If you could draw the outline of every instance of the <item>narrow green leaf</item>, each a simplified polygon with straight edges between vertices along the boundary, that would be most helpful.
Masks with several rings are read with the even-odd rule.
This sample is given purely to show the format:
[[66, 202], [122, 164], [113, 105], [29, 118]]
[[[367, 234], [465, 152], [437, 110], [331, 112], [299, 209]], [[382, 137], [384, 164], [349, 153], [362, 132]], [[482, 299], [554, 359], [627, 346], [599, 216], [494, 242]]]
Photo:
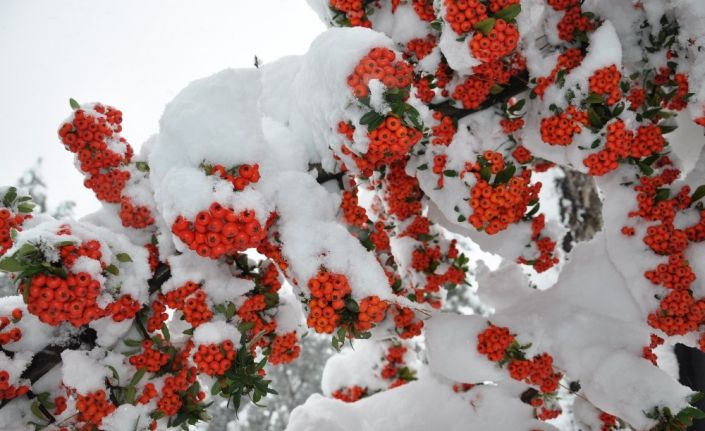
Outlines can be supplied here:
[[106, 271], [114, 275], [118, 275], [119, 274], [119, 270], [115, 265], [111, 264], [106, 269]]
[[81, 106], [75, 99], [71, 98], [69, 100], [70, 107], [74, 110], [76, 110], [80, 108]]
[[478, 22], [474, 25], [474, 29], [481, 32], [485, 36], [489, 34], [489, 33], [493, 28], [496, 22], [496, 18], [487, 18]]
[[132, 260], [129, 254], [125, 253], [118, 253], [116, 256], [119, 262], [124, 262], [122, 263], [128, 262], [132, 262]]
[[501, 19], [506, 21], [510, 21], [517, 17], [521, 10], [521, 4], [513, 4], [504, 8], [497, 12], [494, 16], [497, 19]]

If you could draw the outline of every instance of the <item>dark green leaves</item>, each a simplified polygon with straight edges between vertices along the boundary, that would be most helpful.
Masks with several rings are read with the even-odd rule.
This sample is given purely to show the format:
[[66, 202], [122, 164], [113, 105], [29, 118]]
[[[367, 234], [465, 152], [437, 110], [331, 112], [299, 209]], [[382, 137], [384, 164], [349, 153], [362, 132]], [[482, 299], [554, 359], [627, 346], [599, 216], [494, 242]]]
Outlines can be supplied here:
[[474, 29], [481, 32], [485, 36], [489, 34], [489, 33], [493, 28], [496, 23], [496, 19], [494, 18], [487, 18], [478, 22], [474, 25]]
[[76, 110], [80, 108], [81, 106], [75, 99], [71, 98], [69, 100], [70, 107], [74, 110]]
[[369, 131], [372, 131], [379, 127], [385, 120], [385, 117], [381, 115], [374, 111], [370, 111], [363, 115], [360, 120], [360, 125], [366, 125]]
[[521, 4], [513, 4], [504, 8], [497, 12], [494, 16], [497, 19], [501, 19], [505, 21], [510, 21], [515, 19], [521, 11]]

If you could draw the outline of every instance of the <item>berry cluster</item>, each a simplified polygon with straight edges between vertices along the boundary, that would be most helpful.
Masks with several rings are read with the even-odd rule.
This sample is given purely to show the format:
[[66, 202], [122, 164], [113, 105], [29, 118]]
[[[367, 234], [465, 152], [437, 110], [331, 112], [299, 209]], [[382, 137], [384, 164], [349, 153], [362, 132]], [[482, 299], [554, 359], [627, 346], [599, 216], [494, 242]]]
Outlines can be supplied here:
[[169, 355], [164, 353], [159, 350], [159, 345], [155, 346], [155, 343], [151, 340], [145, 340], [140, 344], [143, 351], [141, 354], [137, 354], [130, 357], [129, 362], [138, 369], [145, 369], [150, 372], [155, 373], [165, 366], [169, 360]]
[[532, 232], [531, 241], [534, 243], [539, 254], [536, 258], [529, 260], [521, 256], [517, 259], [518, 263], [531, 265], [537, 273], [541, 273], [549, 269], [558, 263], [559, 259], [554, 254], [556, 246], [556, 242], [547, 237], [541, 237], [541, 233], [545, 226], [545, 214], [540, 214], [532, 219]]
[[219, 376], [225, 374], [226, 371], [230, 369], [234, 361], [237, 352], [232, 341], [226, 340], [219, 344], [205, 344], [199, 345], [193, 359], [199, 371], [211, 376]]
[[437, 43], [436, 38], [432, 35], [428, 35], [424, 38], [419, 38], [413, 39], [408, 42], [406, 46], [406, 51], [404, 54], [404, 59], [410, 59], [414, 58], [419, 61], [426, 57], [435, 47]]
[[[172, 309], [180, 310], [183, 314], [186, 321], [195, 328], [211, 320], [213, 313], [206, 303], [207, 296], [199, 284], [189, 281], [182, 286], [161, 296], [159, 299]], [[160, 311], [163, 306], [157, 305], [154, 316], [158, 316], [150, 327], [155, 328], [164, 312]], [[158, 328], [161, 328], [161, 324], [159, 324]]]
[[0, 400], [9, 400], [21, 396], [25, 394], [29, 391], [29, 386], [25, 385], [21, 385], [17, 386], [10, 384], [10, 374], [4, 370], [0, 370]]
[[412, 0], [412, 4], [413, 8], [417, 14], [423, 21], [430, 22], [434, 21], [436, 18], [435, 11], [433, 5], [433, 0]]
[[595, 72], [589, 79], [589, 88], [591, 92], [600, 95], [606, 95], [607, 97], [606, 101], [608, 105], [613, 105], [622, 98], [622, 92], [620, 88], [621, 73], [614, 64], [597, 70]]
[[386, 380], [390, 380], [389, 389], [391, 389], [405, 384], [416, 379], [415, 374], [405, 363], [404, 357], [408, 349], [404, 345], [398, 344], [393, 344], [387, 349], [382, 366], [381, 377]]
[[301, 348], [298, 344], [298, 339], [296, 333], [292, 331], [283, 335], [277, 335], [271, 345], [271, 351], [269, 357], [268, 362], [273, 365], [287, 364], [292, 362], [300, 355]]
[[341, 204], [341, 208], [344, 217], [347, 223], [353, 226], [359, 227], [363, 227], [367, 224], [368, 218], [365, 209], [358, 205], [357, 189], [353, 191], [344, 191], [342, 197]]
[[120, 207], [119, 216], [124, 227], [131, 227], [137, 229], [143, 229], [153, 224], [155, 220], [152, 214], [149, 206], [141, 205], [135, 205], [132, 201], [130, 197], [123, 195], [120, 199]]
[[308, 287], [310, 292], [311, 298], [308, 304], [309, 310], [309, 315], [307, 319], [307, 325], [319, 333], [332, 333], [339, 324], [341, 319], [339, 314], [345, 307], [345, 299], [349, 297], [351, 289], [347, 279], [344, 274], [339, 274], [331, 273], [326, 270], [320, 270], [317, 275], [308, 281]]
[[357, 401], [362, 398], [367, 397], [367, 389], [356, 385], [348, 388], [342, 388], [338, 389], [331, 394], [333, 398], [349, 403]]
[[219, 164], [212, 165], [201, 164], [207, 175], [217, 175], [223, 179], [228, 181], [232, 184], [234, 191], [241, 191], [250, 184], [258, 182], [260, 178], [259, 165], [255, 163], [256, 164], [244, 164], [228, 169]]
[[52, 326], [57, 326], [64, 322], [70, 322], [74, 327], [79, 327], [104, 316], [106, 312], [99, 307], [96, 301], [101, 291], [101, 284], [87, 273], [81, 272], [76, 274], [69, 273], [65, 279], [52, 275], [38, 274], [32, 277], [29, 282], [25, 284], [28, 311], [39, 318], [42, 322]]
[[[259, 334], [272, 334], [276, 329], [276, 321], [270, 319], [264, 312], [274, 305], [269, 303], [266, 296], [260, 292], [248, 297], [238, 310], [238, 314], [243, 322], [246, 322], [251, 328], [246, 332], [251, 338]], [[257, 346], [264, 347], [268, 342], [267, 338], [261, 337], [257, 343], [252, 346]]]
[[338, 24], [350, 26], [358, 26], [370, 28], [372, 25], [367, 16], [365, 10], [366, 1], [360, 0], [330, 0], [330, 7], [339, 13], [345, 16], [341, 17], [335, 16], [334, 19]]
[[131, 146], [119, 134], [122, 129], [122, 112], [112, 107], [99, 104], [92, 104], [75, 110], [71, 118], [60, 127], [59, 135], [66, 148], [77, 156], [80, 170], [88, 176], [84, 185], [94, 191], [99, 200], [119, 204], [122, 191], [126, 182], [130, 177], [129, 171], [118, 168], [130, 162], [133, 152]]
[[653, 365], [658, 366], [657, 361], [658, 359], [653, 350], [660, 345], [664, 344], [664, 339], [652, 333], [650, 337], [650, 342], [649, 346], [643, 346], [643, 357], [651, 362]]
[[416, 178], [406, 174], [404, 167], [405, 163], [395, 163], [389, 169], [385, 178], [386, 191], [385, 200], [389, 207], [388, 212], [401, 220], [405, 220], [414, 215], [421, 213], [421, 201], [423, 194]]
[[431, 143], [435, 145], [440, 145], [449, 146], [457, 130], [457, 127], [454, 122], [452, 117], [443, 115], [441, 112], [433, 112], [433, 118], [440, 123], [437, 125], [432, 127], [432, 137]]
[[532, 359], [527, 359], [524, 350], [529, 347], [520, 345], [508, 328], [495, 326], [490, 324], [487, 329], [478, 334], [477, 351], [500, 365], [508, 364], [507, 369], [510, 375], [514, 379], [539, 388], [539, 393], [534, 395], [530, 401], [535, 410], [535, 416], [541, 420], [547, 420], [555, 418], [561, 413], [561, 409], [555, 402], [555, 393], [558, 389], [560, 380], [564, 376], [553, 368], [553, 358], [547, 353], [536, 354]]
[[32, 204], [28, 202], [30, 198], [25, 196], [17, 197], [16, 189], [13, 187], [7, 190], [0, 201], [0, 256], [4, 255], [12, 246], [13, 242], [11, 232], [14, 230], [18, 232], [22, 230], [22, 226], [25, 221], [31, 218]]
[[559, 22], [557, 26], [560, 39], [569, 42], [573, 42], [576, 38], [577, 33], [583, 33], [594, 30], [597, 26], [596, 22], [587, 15], [582, 13], [580, 2], [577, 0], [557, 0], [555, 6], [551, 5], [556, 11], [565, 10], [564, 14]]
[[196, 251], [200, 256], [217, 259], [225, 255], [232, 255], [237, 252], [256, 247], [266, 238], [266, 232], [256, 218], [254, 210], [245, 210], [237, 213], [232, 209], [224, 207], [215, 201], [208, 210], [200, 211], [192, 222], [183, 216], [178, 216], [172, 226], [172, 232], [192, 250]]
[[517, 46], [519, 38], [519, 33], [516, 25], [507, 22], [501, 19], [497, 19], [493, 27], [486, 35], [481, 32], [475, 32], [469, 44], [473, 56], [483, 62], [490, 62], [501, 58], [511, 53]]
[[421, 334], [424, 323], [422, 320], [417, 319], [414, 313], [410, 308], [399, 306], [394, 306], [392, 309], [396, 331], [400, 338], [405, 339], [412, 338]]
[[440, 154], [433, 157], [433, 165], [432, 172], [438, 175], [437, 186], [439, 188], [443, 188], [444, 182], [444, 172], [447, 160], [447, 154]]
[[361, 99], [369, 95], [369, 82], [374, 79], [382, 82], [386, 88], [390, 89], [397, 88], [407, 88], [412, 84], [413, 78], [413, 68], [406, 61], [396, 61], [396, 55], [392, 50], [385, 48], [373, 48], [366, 56], [362, 58], [352, 73], [347, 78], [347, 84], [352, 90], [355, 97]]
[[79, 413], [77, 420], [86, 424], [86, 427], [81, 429], [91, 430], [99, 427], [104, 417], [115, 411], [116, 407], [108, 398], [104, 390], [99, 390], [85, 395], [77, 394], [76, 407]]
[[511, 155], [517, 163], [524, 165], [529, 163], [534, 160], [532, 153], [525, 147], [521, 145], [519, 145], [512, 151]]
[[461, 35], [469, 32], [473, 29], [474, 25], [483, 20], [488, 18], [486, 6], [478, 0], [445, 0], [446, 20], [450, 25], [454, 32]]
[[573, 140], [573, 135], [581, 132], [581, 124], [585, 125], [589, 124], [586, 112], [581, 111], [570, 105], [567, 110], [553, 116], [542, 119], [540, 129], [543, 141], [551, 145], [555, 145], [566, 146], [571, 144]]
[[[15, 307], [12, 311], [10, 316], [0, 316], [0, 331], [5, 330], [11, 323], [17, 323], [21, 319], [23, 314], [21, 309]], [[2, 333], [0, 332], [0, 346], [13, 342], [19, 341], [22, 337], [22, 332], [20, 328], [16, 327], [6, 332]]]
[[559, 56], [558, 60], [548, 76], [536, 78], [536, 86], [532, 89], [533, 93], [543, 99], [546, 89], [555, 82], [558, 77], [559, 72], [567, 73], [576, 67], [582, 62], [583, 54], [581, 50], [577, 48], [569, 48]]
[[388, 303], [383, 301], [377, 296], [369, 296], [361, 300], [359, 306], [359, 311], [355, 325], [355, 330], [364, 332], [369, 330], [374, 326], [384, 320], [388, 306]]
[[473, 211], [468, 220], [476, 229], [482, 229], [490, 235], [495, 234], [505, 229], [511, 224], [520, 221], [530, 203], [536, 201], [541, 187], [541, 182], [530, 184], [531, 173], [529, 170], [524, 170], [519, 174], [506, 179], [506, 182], [499, 184], [495, 180], [493, 184], [488, 177], [483, 178], [484, 167], [490, 167], [490, 171], [497, 179], [497, 174], [504, 172], [505, 164], [503, 157], [498, 153], [488, 151], [472, 166], [471, 171], [475, 174], [477, 182], [471, 189], [469, 204]]

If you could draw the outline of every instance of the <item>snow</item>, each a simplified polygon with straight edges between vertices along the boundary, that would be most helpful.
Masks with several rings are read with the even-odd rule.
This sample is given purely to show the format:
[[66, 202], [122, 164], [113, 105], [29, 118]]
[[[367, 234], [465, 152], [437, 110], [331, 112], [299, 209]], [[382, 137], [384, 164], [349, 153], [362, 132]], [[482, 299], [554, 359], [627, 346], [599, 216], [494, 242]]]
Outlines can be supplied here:
[[237, 345], [240, 341], [240, 333], [233, 325], [223, 321], [211, 321], [199, 325], [194, 332], [193, 338], [196, 344], [220, 344], [226, 340], [230, 340]]
[[100, 349], [95, 349], [91, 351], [66, 350], [61, 353], [62, 364], [61, 366], [63, 383], [67, 386], [76, 389], [77, 392], [84, 395], [100, 390], [105, 389], [105, 378], [109, 375], [107, 367], [101, 362], [105, 355]]

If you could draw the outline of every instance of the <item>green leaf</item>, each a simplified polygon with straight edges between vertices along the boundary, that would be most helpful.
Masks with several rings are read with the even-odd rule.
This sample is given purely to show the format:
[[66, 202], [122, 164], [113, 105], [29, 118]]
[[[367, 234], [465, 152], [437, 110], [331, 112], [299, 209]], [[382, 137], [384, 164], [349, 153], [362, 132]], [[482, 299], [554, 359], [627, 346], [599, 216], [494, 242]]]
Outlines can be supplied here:
[[6, 257], [0, 260], [0, 271], [5, 272], [19, 272], [23, 270], [25, 266], [21, 262], [16, 259], [12, 257]]
[[436, 20], [438, 21], [433, 21], [430, 25], [432, 29], [440, 32], [441, 30], [442, 32], [442, 26], [441, 21], [440, 21]]
[[601, 96], [595, 93], [590, 93], [587, 98], [584, 99], [584, 103], [589, 104], [604, 104], [605, 102], [604, 98]]
[[508, 110], [510, 113], [514, 113], [521, 110], [524, 106], [526, 101], [525, 99], [521, 99], [516, 103], [508, 108]]
[[693, 203], [705, 197], [705, 185], [700, 185], [695, 191], [691, 197], [692, 202], [690, 203]]
[[444, 170], [443, 173], [443, 175], [450, 177], [457, 177], [458, 175], [457, 171], [453, 170]]
[[39, 403], [40, 402], [36, 401], [31, 404], [31, 410], [34, 415], [38, 418], [42, 420], [47, 420], [47, 419], [42, 412], [39, 407]]
[[123, 342], [126, 346], [131, 347], [140, 347], [141, 345], [141, 341], [137, 340], [130, 339], [127, 339], [123, 340]]
[[[349, 297], [345, 299], [345, 305], [346, 309], [347, 309], [354, 313], [358, 313], [359, 311], [359, 306], [357, 302], [353, 299]], [[340, 328], [343, 329], [344, 331], [344, 328]]]
[[128, 386], [125, 391], [125, 399], [129, 404], [133, 404], [135, 400], [136, 396], [137, 390], [135, 386]]
[[602, 128], [604, 124], [602, 120], [595, 110], [591, 107], [589, 108], [588, 109], [588, 118], [593, 127], [600, 129]]
[[33, 209], [34, 209], [36, 205], [32, 203], [28, 202], [23, 202], [17, 206], [19, 212], [24, 213], [31, 213]]
[[489, 33], [493, 28], [496, 22], [496, 18], [487, 18], [478, 22], [474, 25], [474, 29], [481, 32], [485, 36], [489, 34]]
[[501, 85], [495, 84], [490, 88], [490, 92], [492, 95], [496, 95], [501, 93], [504, 89]]
[[61, 242], [54, 243], [54, 247], [59, 248], [76, 244], [72, 241], [59, 241]]
[[80, 108], [81, 106], [75, 99], [71, 98], [69, 100], [70, 107], [74, 110], [76, 110]]
[[14, 187], [9, 187], [3, 198], [3, 205], [6, 207], [11, 207], [14, 202], [16, 197], [17, 197], [17, 189]]
[[216, 381], [212, 387], [211, 389], [211, 393], [212, 395], [216, 395], [221, 392], [221, 386], [220, 381]]
[[503, 184], [509, 181], [513, 176], [516, 171], [516, 167], [513, 163], [509, 163], [506, 168], [498, 173], [495, 177], [494, 184], [496, 185]]
[[670, 189], [666, 188], [662, 188], [657, 190], [657, 192], [654, 197], [654, 202], [657, 203], [665, 200], [669, 198], [671, 193]]
[[490, 165], [486, 165], [482, 167], [480, 171], [480, 178], [486, 181], [489, 181], [492, 173]]
[[135, 163], [136, 169], [142, 172], [149, 172], [150, 170], [149, 166], [146, 162], [142, 161], [138, 161]]
[[106, 266], [106, 271], [114, 275], [118, 275], [119, 273], [119, 269], [114, 265], [112, 264], [107, 267]]
[[133, 387], [135, 387], [139, 382], [142, 378], [146, 372], [146, 368], [140, 368], [133, 376], [128, 385], [128, 386]]
[[374, 111], [370, 111], [362, 116], [360, 119], [360, 125], [367, 125], [369, 131], [373, 131], [378, 127], [385, 121], [385, 117], [381, 115]]
[[164, 323], [161, 328], [161, 330], [163, 334], [166, 341], [170, 341], [170, 332], [166, 323]]
[[501, 19], [506, 21], [510, 21], [517, 17], [521, 10], [521, 4], [513, 4], [504, 8], [497, 12], [494, 16], [497, 19]]
[[129, 262], [133, 262], [129, 254], [125, 253], [118, 253], [116, 256], [119, 262], [124, 262], [122, 263]]
[[27, 255], [35, 252], [38, 250], [37, 247], [29, 243], [24, 243], [20, 248], [12, 257], [18, 259]]

